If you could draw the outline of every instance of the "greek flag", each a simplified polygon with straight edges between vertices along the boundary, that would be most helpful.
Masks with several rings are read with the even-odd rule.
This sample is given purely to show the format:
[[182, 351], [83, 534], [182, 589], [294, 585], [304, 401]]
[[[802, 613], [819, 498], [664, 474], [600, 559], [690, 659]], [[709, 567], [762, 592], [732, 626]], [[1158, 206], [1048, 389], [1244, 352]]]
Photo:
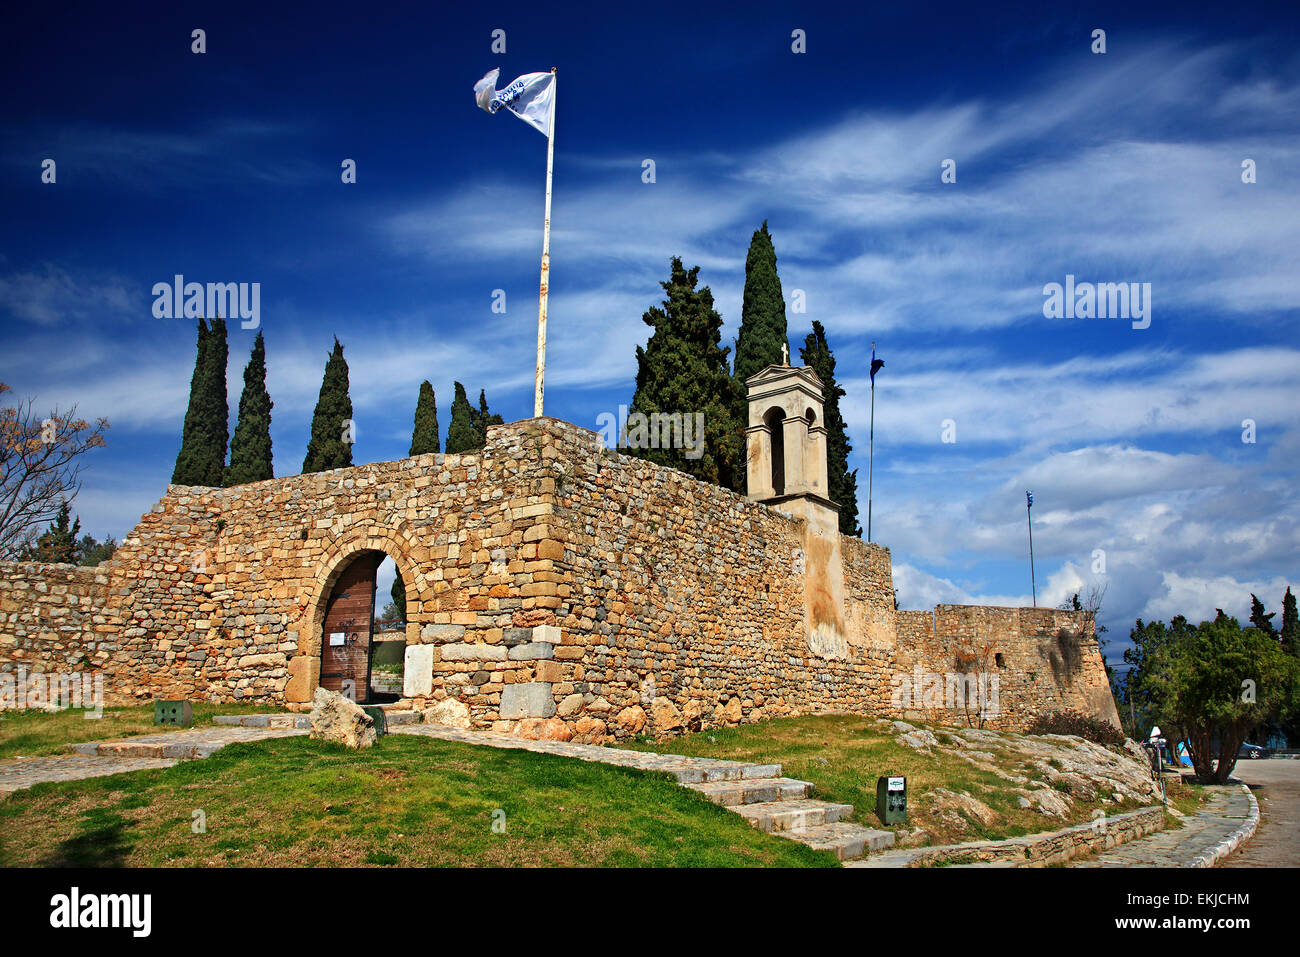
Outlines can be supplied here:
[[475, 84], [474, 91], [477, 106], [494, 115], [504, 107], [548, 137], [551, 135], [555, 73], [533, 73], [522, 75], [500, 91], [495, 89], [500, 69], [493, 69]]
[[870, 367], [870, 378], [873, 385], [874, 383], [874, 378], [879, 369], [884, 366], [884, 361], [876, 358], [875, 353], [875, 347], [873, 342], [871, 366]]
[[1026, 492], [1027, 498], [1027, 508], [1032, 508], [1033, 502], [1033, 497], [1032, 492], [1027, 490]]

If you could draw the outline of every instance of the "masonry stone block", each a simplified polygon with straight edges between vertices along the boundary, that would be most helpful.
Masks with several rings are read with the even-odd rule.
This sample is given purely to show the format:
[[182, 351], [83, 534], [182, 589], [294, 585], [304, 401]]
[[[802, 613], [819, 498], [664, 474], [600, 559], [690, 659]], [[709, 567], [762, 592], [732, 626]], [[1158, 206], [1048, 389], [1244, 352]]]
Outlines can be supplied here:
[[467, 643], [441, 645], [439, 649], [442, 661], [459, 661], [506, 660], [507, 650], [504, 646]]
[[554, 657], [554, 645], [544, 642], [532, 642], [515, 646], [509, 649], [507, 656], [509, 660], [527, 660], [550, 659]]
[[406, 646], [403, 681], [403, 695], [408, 698], [417, 697], [427, 697], [431, 695], [433, 686], [433, 665], [435, 646], [430, 644]]
[[552, 684], [548, 682], [530, 682], [505, 686], [501, 694], [500, 717], [506, 720], [526, 718], [551, 718], [555, 713], [556, 707], [552, 690]]

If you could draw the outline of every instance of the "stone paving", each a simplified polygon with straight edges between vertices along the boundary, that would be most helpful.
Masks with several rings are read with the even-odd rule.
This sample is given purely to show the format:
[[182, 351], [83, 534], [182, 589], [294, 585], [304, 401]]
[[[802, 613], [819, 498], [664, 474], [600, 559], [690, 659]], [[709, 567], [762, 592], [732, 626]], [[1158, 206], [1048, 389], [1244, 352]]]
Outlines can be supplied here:
[[1087, 868], [1110, 867], [1200, 867], [1211, 866], [1229, 853], [1253, 831], [1253, 825], [1258, 819], [1258, 807], [1249, 790], [1240, 784], [1206, 787], [1210, 793], [1204, 806], [1196, 813], [1185, 818], [1181, 828], [1167, 829], [1126, 844], [1112, 848], [1093, 858], [1072, 862], [1070, 866]]
[[169, 767], [177, 763], [175, 758], [105, 757], [92, 757], [81, 755], [60, 755], [56, 756], [12, 759], [0, 762], [0, 795], [47, 782], [76, 780], [140, 770]]

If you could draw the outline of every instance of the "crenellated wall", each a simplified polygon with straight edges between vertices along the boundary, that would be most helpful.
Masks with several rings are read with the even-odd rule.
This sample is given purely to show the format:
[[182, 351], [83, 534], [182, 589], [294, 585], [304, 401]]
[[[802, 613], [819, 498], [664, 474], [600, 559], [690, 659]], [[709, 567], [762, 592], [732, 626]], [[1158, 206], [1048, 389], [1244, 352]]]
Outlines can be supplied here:
[[639, 459], [599, 450], [596, 434], [553, 419], [535, 419], [491, 428], [486, 448], [475, 454], [422, 456], [222, 489], [173, 487], [125, 540], [112, 560], [96, 569], [0, 563], [0, 669], [103, 671], [109, 701], [187, 697], [302, 704], [318, 685], [325, 604], [335, 583], [358, 555], [379, 550], [393, 556], [408, 588], [405, 693], [410, 705], [457, 716], [473, 726], [587, 740], [649, 732], [662, 733], [817, 711], [912, 713], [966, 723], [965, 710], [897, 699], [904, 677], [977, 670], [998, 676], [999, 712], [988, 724], [1020, 727], [1040, 711], [1072, 706], [1116, 719], [1096, 642], [1082, 616], [1073, 612], [940, 606], [935, 612], [895, 612], [888, 549], [849, 537], [838, 540], [843, 592], [834, 594], [835, 641], [816, 631], [827, 597], [805, 520]]

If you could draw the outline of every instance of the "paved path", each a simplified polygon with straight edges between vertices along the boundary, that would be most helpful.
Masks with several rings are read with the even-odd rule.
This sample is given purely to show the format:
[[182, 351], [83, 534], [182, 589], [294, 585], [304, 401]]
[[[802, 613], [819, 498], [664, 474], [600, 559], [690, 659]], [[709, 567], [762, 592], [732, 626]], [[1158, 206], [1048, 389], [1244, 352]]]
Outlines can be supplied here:
[[1209, 867], [1235, 846], [1234, 840], [1241, 840], [1242, 830], [1259, 811], [1245, 788], [1238, 784], [1206, 787], [1210, 794], [1202, 808], [1185, 819], [1181, 828], [1163, 830], [1123, 845], [1112, 848], [1093, 858], [1070, 863], [1075, 867]]
[[177, 759], [126, 757], [113, 758], [78, 755], [61, 755], [57, 756], [12, 759], [0, 762], [0, 794], [5, 794], [43, 782], [75, 780], [139, 770], [169, 767], [177, 763]]
[[217, 726], [147, 735], [115, 741], [78, 743], [70, 747], [72, 754], [44, 757], [22, 758], [0, 761], [0, 795], [45, 782], [75, 780], [139, 770], [172, 766], [180, 760], [205, 758], [226, 745], [286, 736], [308, 734], [307, 730], [291, 727], [239, 727]]
[[1300, 867], [1300, 760], [1270, 758], [1238, 761], [1232, 775], [1250, 786], [1260, 804], [1260, 823], [1255, 835], [1221, 863], [1225, 867]]

